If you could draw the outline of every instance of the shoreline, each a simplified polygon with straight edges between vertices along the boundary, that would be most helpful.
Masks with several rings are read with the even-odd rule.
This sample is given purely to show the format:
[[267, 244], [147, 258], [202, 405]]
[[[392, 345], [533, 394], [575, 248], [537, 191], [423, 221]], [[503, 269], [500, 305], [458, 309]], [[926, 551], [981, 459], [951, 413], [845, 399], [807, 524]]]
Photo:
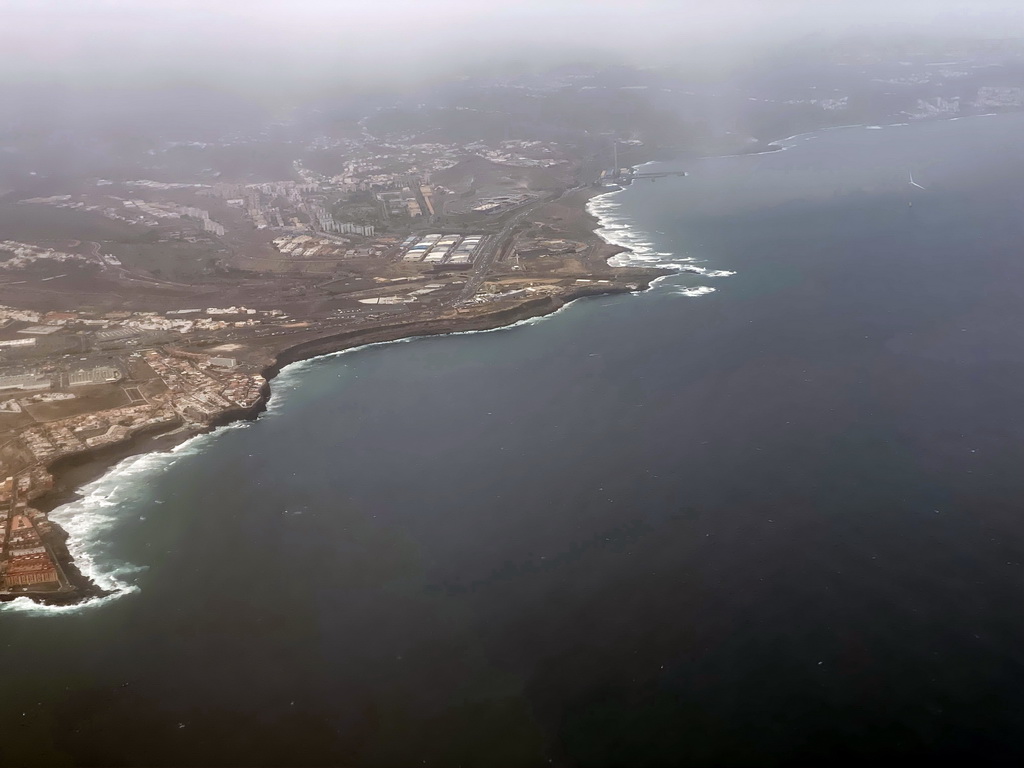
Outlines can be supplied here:
[[[233, 423], [256, 420], [267, 409], [273, 396], [272, 381], [289, 365], [364, 347], [432, 336], [497, 330], [553, 314], [581, 298], [646, 291], [679, 269], [660, 264], [612, 266], [608, 261], [621, 252], [636, 254], [636, 248], [603, 236], [602, 220], [589, 209], [591, 201], [626, 189], [630, 184], [612, 187], [577, 187], [578, 199], [573, 202], [588, 216], [589, 241], [599, 252], [607, 273], [596, 268], [580, 276], [611, 278], [601, 285], [566, 286], [564, 293], [529, 299], [488, 311], [450, 315], [339, 332], [311, 338], [300, 338], [277, 350], [267, 349], [268, 363], [259, 370], [264, 379], [258, 399], [250, 406], [227, 408], [200, 424], [165, 423], [141, 429], [117, 443], [61, 456], [43, 466], [52, 478], [53, 486], [32, 500], [32, 507], [46, 513], [83, 498], [82, 488], [108, 473], [121, 462], [135, 456], [165, 453], [199, 435], [208, 434]], [[69, 533], [55, 521], [46, 541], [75, 590], [61, 593], [0, 594], [0, 605], [26, 597], [35, 604], [69, 606], [120, 593], [103, 588], [83, 572], [68, 549]], [[860, 124], [828, 126], [765, 142], [734, 155], [716, 154], [690, 159], [699, 160], [767, 154], [791, 149], [800, 139], [826, 131], [903, 127], [907, 122], [881, 125]], [[920, 122], [942, 122], [997, 116], [1001, 113], [988, 113]], [[654, 158], [632, 164], [634, 168], [648, 163], [669, 162], [676, 158]]]
[[241, 421], [251, 421], [267, 410], [272, 396], [272, 381], [288, 366], [364, 347], [387, 344], [419, 338], [508, 329], [519, 323], [548, 316], [580, 299], [648, 290], [655, 281], [674, 272], [652, 268], [650, 280], [635, 289], [623, 286], [578, 289], [563, 297], [547, 297], [528, 301], [516, 306], [472, 318], [470, 322], [448, 319], [393, 325], [347, 332], [301, 342], [280, 351], [275, 361], [260, 371], [266, 380], [260, 400], [249, 409], [238, 408], [223, 412], [201, 428], [192, 429], [178, 425], [144, 434], [137, 433], [123, 442], [93, 451], [84, 451], [59, 458], [46, 467], [55, 480], [53, 489], [34, 500], [34, 507], [48, 513], [80, 497], [81, 487], [101, 477], [118, 463], [133, 456], [168, 451], [192, 438]]
[[[33, 500], [33, 506], [46, 514], [84, 497], [80, 491], [86, 485], [101, 478], [121, 462], [135, 456], [167, 452], [191, 439], [237, 422], [254, 421], [267, 409], [273, 395], [272, 383], [286, 366], [367, 346], [392, 343], [424, 337], [501, 330], [529, 320], [550, 316], [579, 299], [647, 291], [658, 281], [676, 271], [652, 265], [648, 267], [612, 267], [608, 274], [615, 282], [603, 285], [581, 285], [560, 294], [530, 299], [489, 312], [389, 324], [300, 340], [273, 353], [273, 360], [259, 371], [264, 379], [259, 398], [251, 407], [226, 409], [198, 428], [178, 423], [140, 430], [118, 443], [59, 457], [44, 467], [53, 479], [53, 487]], [[104, 589], [82, 571], [68, 549], [69, 534], [54, 521], [48, 542], [75, 591], [61, 594], [33, 593], [0, 595], [0, 605], [26, 598], [39, 606], [72, 606], [117, 594], [117, 590]], [[588, 210], [588, 201], [614, 190], [594, 189], [582, 195], [581, 207], [592, 219], [590, 231], [595, 243], [606, 250], [602, 258], [604, 265], [613, 256], [630, 249], [603, 239], [599, 233], [600, 223]]]

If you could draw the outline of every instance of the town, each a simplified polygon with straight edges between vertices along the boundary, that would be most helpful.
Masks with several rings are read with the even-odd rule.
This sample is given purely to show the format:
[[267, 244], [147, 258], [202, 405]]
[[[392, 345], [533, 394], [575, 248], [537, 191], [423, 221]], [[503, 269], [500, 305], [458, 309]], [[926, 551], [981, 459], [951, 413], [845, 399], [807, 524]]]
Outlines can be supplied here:
[[93, 457], [147, 435], [190, 435], [232, 418], [250, 418], [263, 406], [268, 390], [265, 374], [281, 351], [331, 335], [370, 332], [394, 325], [400, 337], [428, 328], [430, 323], [469, 323], [537, 301], [558, 301], [572, 295], [640, 288], [658, 272], [610, 268], [606, 260], [617, 250], [597, 240], [582, 206], [595, 191], [556, 144], [504, 142], [498, 150], [437, 144], [375, 146], [365, 158], [347, 161], [340, 173], [325, 177], [295, 161], [291, 180], [245, 184], [95, 179], [91, 191], [21, 198], [13, 205], [60, 228], [65, 216], [81, 217], [75, 235], [94, 227], [97, 237], [12, 238], [0, 241], [0, 296], [12, 302], [0, 309], [0, 473], [5, 479], [0, 522], [0, 600], [26, 595], [53, 601], [76, 599], [83, 586], [59, 531], [33, 503], [55, 492], [52, 468], [76, 457]]
[[[586, 204], [593, 197], [628, 184], [682, 176], [700, 156], [764, 151], [790, 128], [948, 118], [1024, 109], [1024, 93], [1006, 73], [1022, 61], [1020, 49], [855, 55], [838, 48], [802, 82], [775, 87], [750, 72], [730, 87], [730, 121], [714, 122], [726, 99], [714, 83], [678, 81], [656, 71], [597, 69], [461, 84], [458, 91], [370, 107], [345, 117], [305, 114], [228, 127], [202, 138], [158, 130], [111, 161], [102, 136], [93, 138], [95, 155], [106, 159], [70, 178], [22, 139], [34, 129], [16, 113], [0, 134], [24, 171], [0, 182], [0, 600], [26, 595], [58, 601], [77, 599], [86, 584], [77, 576], [61, 531], [48, 520], [46, 510], [75, 491], [61, 482], [61, 467], [87, 456], [110, 462], [131, 451], [132, 442], [156, 434], [181, 439], [235, 418], [254, 418], [269, 397], [269, 379], [288, 361], [363, 344], [420, 335], [494, 327], [552, 311], [580, 296], [641, 290], [667, 271], [640, 259], [608, 260], [625, 249], [599, 238]], [[637, 168], [647, 160], [675, 158], [668, 170]], [[698, 266], [674, 265], [696, 280], [714, 276]], [[698, 284], [690, 296], [713, 290]]]

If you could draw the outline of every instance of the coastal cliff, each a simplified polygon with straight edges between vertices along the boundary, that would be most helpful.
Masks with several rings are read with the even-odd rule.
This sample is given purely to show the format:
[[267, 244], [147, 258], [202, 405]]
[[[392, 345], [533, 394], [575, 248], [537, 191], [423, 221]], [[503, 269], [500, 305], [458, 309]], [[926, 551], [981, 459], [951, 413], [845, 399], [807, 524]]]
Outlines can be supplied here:
[[[46, 513], [79, 497], [78, 489], [101, 476], [114, 465], [130, 456], [167, 450], [194, 436], [237, 421], [255, 419], [265, 410], [272, 393], [272, 381], [287, 365], [363, 346], [419, 337], [492, 330], [510, 326], [522, 321], [551, 314], [573, 301], [586, 297], [626, 293], [646, 289], [654, 279], [668, 273], [663, 270], [645, 269], [641, 270], [614, 270], [622, 275], [613, 283], [573, 287], [561, 293], [523, 300], [487, 309], [477, 307], [436, 318], [406, 322], [396, 322], [305, 339], [282, 347], [261, 371], [264, 380], [259, 397], [251, 406], [224, 408], [201, 423], [183, 424], [180, 420], [139, 429], [120, 441], [61, 456], [45, 466], [52, 479], [51, 487], [33, 500], [33, 506]], [[40, 591], [0, 595], [0, 601], [26, 597], [45, 604], [68, 604], [109, 594], [80, 571], [67, 546], [68, 534], [56, 524], [51, 524], [43, 539], [74, 589], [58, 593]]]

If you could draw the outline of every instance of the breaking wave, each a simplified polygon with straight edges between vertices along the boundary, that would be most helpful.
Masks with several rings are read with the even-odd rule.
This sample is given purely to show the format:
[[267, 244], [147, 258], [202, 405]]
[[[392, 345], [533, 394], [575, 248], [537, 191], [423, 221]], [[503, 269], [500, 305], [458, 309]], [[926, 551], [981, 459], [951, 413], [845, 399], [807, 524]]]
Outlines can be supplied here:
[[453, 331], [441, 334], [427, 334], [365, 344], [334, 352], [325, 353], [311, 358], [286, 365], [271, 382], [271, 395], [264, 413], [271, 415], [279, 413], [283, 408], [291, 392], [298, 390], [302, 373], [313, 367], [333, 359], [367, 349], [434, 338], [504, 332], [525, 326], [530, 326], [546, 321], [570, 309], [576, 300], [565, 303], [550, 313], [530, 317], [511, 323], [493, 328]]
[[[138, 514], [140, 506], [149, 501], [147, 494], [154, 473], [167, 471], [182, 458], [199, 453], [224, 430], [248, 428], [252, 422], [240, 421], [191, 438], [170, 450], [129, 457], [119, 463], [103, 476], [79, 489], [80, 497], [54, 510], [48, 516], [68, 533], [68, 547], [76, 565], [84, 575], [110, 594], [68, 605], [40, 605], [25, 597], [0, 605], [0, 611], [45, 615], [67, 615], [104, 605], [141, 590], [134, 578], [147, 568], [119, 560], [109, 551], [110, 530]], [[659, 250], [650, 237], [637, 232], [621, 211], [621, 204], [616, 198], [624, 189], [592, 198], [586, 207], [599, 223], [597, 234], [607, 242], [628, 249], [608, 260], [612, 266], [642, 266], [672, 269], [712, 278], [728, 277], [736, 273], [726, 270], [711, 270], [693, 263], [694, 258]], [[283, 410], [293, 392], [299, 389], [304, 372], [326, 360], [377, 346], [412, 342], [424, 337], [411, 337], [363, 345], [286, 365], [274, 379], [266, 411], [271, 416]], [[459, 335], [500, 332], [542, 322], [568, 309], [574, 302], [569, 302], [551, 314], [529, 318], [494, 329], [458, 331], [442, 335]], [[715, 288], [708, 286], [685, 286], [671, 284], [671, 293], [694, 298], [714, 292]], [[652, 287], [664, 279], [652, 280]]]
[[685, 265], [680, 268], [680, 271], [698, 274], [708, 277], [726, 277], [735, 275], [737, 272], [726, 270], [710, 270], [706, 268], [694, 265]]
[[142, 502], [146, 500], [152, 475], [167, 470], [184, 457], [199, 454], [220, 430], [246, 428], [249, 422], [235, 422], [213, 432], [195, 436], [166, 451], [138, 455], [124, 459], [100, 478], [79, 489], [80, 497], [52, 511], [48, 517], [68, 533], [67, 545], [77, 567], [83, 575], [110, 594], [67, 605], [42, 605], [24, 597], [0, 605], [0, 611], [44, 615], [68, 615], [103, 605], [140, 591], [133, 577], [147, 568], [120, 560], [109, 552], [109, 531], [137, 513]]
[[593, 197], [587, 202], [587, 211], [599, 221], [595, 232], [604, 242], [626, 249], [607, 260], [611, 266], [622, 267], [634, 267], [638, 266], [675, 268], [691, 261], [688, 257], [679, 257], [671, 253], [660, 251], [646, 234], [639, 232], [631, 225], [631, 221], [623, 215], [620, 197], [626, 190], [621, 189]]
[[709, 294], [715, 292], [716, 288], [708, 286], [698, 286], [694, 287], [676, 286], [673, 294], [688, 297], [697, 297]]
[[[710, 278], [720, 278], [735, 275], [734, 271], [709, 269], [696, 264], [693, 256], [676, 254], [660, 250], [649, 236], [638, 231], [623, 213], [620, 197], [627, 189], [620, 189], [591, 198], [587, 206], [588, 212], [597, 219], [598, 225], [595, 232], [604, 242], [626, 249], [608, 259], [609, 265], [616, 267], [646, 267], [667, 269], [699, 275]], [[680, 295], [703, 295], [716, 289], [707, 286], [685, 287], [673, 284], [672, 287], [692, 292]], [[652, 289], [662, 283], [665, 278], [659, 278], [651, 282]]]

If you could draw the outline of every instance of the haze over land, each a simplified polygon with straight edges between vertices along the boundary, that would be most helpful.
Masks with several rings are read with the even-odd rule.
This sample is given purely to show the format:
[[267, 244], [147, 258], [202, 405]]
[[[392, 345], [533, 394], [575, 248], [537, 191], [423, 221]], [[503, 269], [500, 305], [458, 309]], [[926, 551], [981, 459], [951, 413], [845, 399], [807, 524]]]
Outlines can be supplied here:
[[[551, 311], [584, 294], [637, 290], [668, 270], [683, 270], [712, 282], [731, 273], [651, 250], [642, 239], [600, 240], [584, 205], [611, 185], [683, 175], [683, 170], [635, 174], [632, 166], [662, 157], [692, 164], [704, 156], [775, 151], [787, 135], [853, 123], [899, 123], [1024, 109], [1024, 44], [1012, 35], [1022, 13], [1007, 4], [728, 2], [710, 9], [702, 3], [527, 2], [493, 7], [464, 2], [373, 5], [304, 1], [295, 3], [101, 2], [62, 3], [6, 1], [0, 39], [0, 85], [6, 108], [0, 132], [0, 382], [10, 391], [54, 390], [0, 401], [0, 477], [9, 476], [11, 509], [53, 491], [49, 469], [65, 458], [127, 444], [140, 433], [172, 431], [179, 436], [261, 409], [281, 362], [374, 340], [499, 325]], [[70, 581], [51, 569], [44, 575], [76, 599], [96, 586], [78, 578], [62, 544], [54, 544], [54, 563], [65, 558]], [[774, 193], [771, 175], [729, 192], [734, 206], [756, 206]], [[835, 180], [814, 179], [806, 195], [828, 195]], [[716, 290], [706, 284], [688, 288], [696, 298]]]
[[0, 730], [16, 724], [16, 738], [0, 739], [0, 764], [623, 765], [859, 765], [995, 755], [1020, 765], [1022, 529], [1020, 519], [1024, 370], [1021, 202], [1024, 198], [1024, 10], [1018, 2], [895, 0], [436, 2], [0, 1], [0, 631], [15, 658], [0, 687]]
[[906, 36], [937, 40], [950, 37], [1010, 37], [1024, 33], [1024, 12], [1019, 3], [996, 0], [783, 0], [774, 3], [761, 0], [640, 0], [626, 4], [607, 0], [530, 0], [509, 4], [454, 0], [431, 3], [397, 0], [386, 4], [300, 0], [283, 5], [270, 1], [210, 3], [196, 0], [104, 1], [4, 0], [0, 5], [0, 82], [91, 88], [201, 86], [232, 89], [256, 98], [285, 99], [346, 89], [364, 92], [383, 87], [410, 87], [434, 79], [515, 67], [537, 68], [580, 61], [609, 61], [639, 66], [736, 67], [796, 41], [834, 40], [850, 36], [883, 40]]

